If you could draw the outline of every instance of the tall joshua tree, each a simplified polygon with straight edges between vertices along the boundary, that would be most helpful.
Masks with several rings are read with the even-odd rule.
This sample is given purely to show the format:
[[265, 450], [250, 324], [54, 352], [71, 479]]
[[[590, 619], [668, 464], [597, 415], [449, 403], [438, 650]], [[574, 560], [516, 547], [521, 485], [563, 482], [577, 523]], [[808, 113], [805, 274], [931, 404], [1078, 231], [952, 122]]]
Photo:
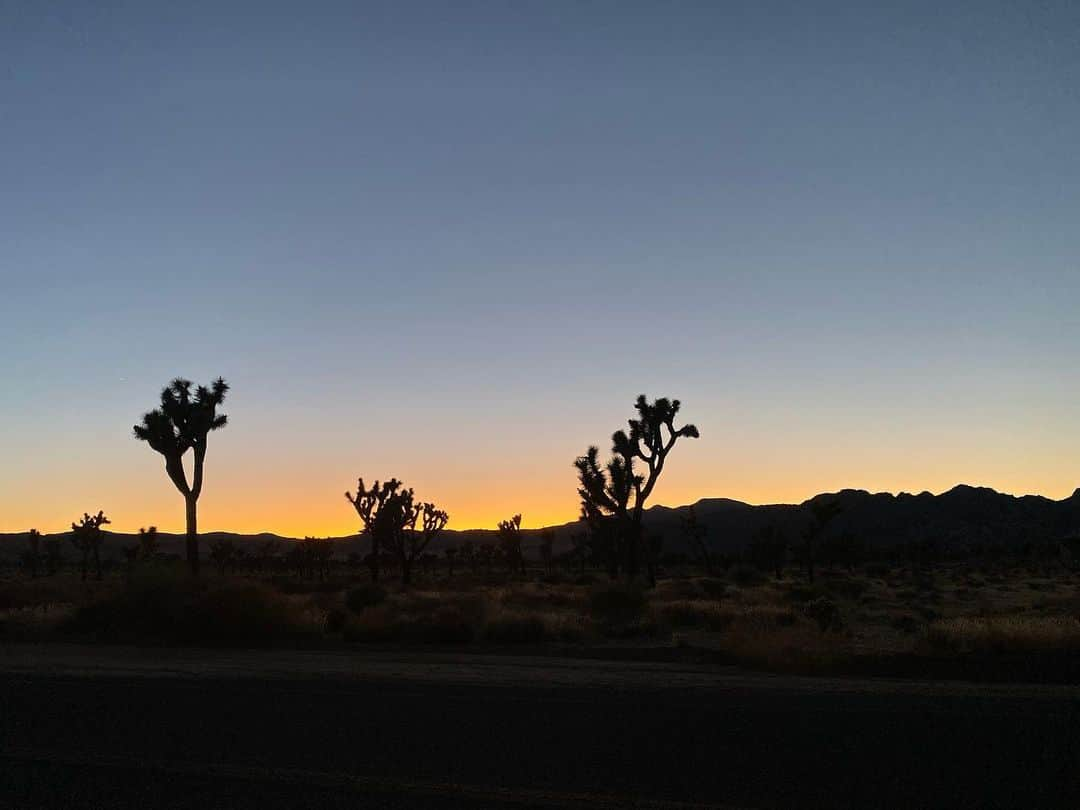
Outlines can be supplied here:
[[[217, 412], [230, 388], [224, 379], [220, 377], [209, 386], [199, 386], [192, 391], [193, 383], [178, 377], [162, 390], [160, 407], [145, 414], [140, 425], [134, 427], [135, 438], [146, 442], [164, 457], [167, 474], [186, 501], [186, 551], [191, 573], [196, 576], [199, 571], [198, 531], [197, 526], [197, 503], [203, 489], [203, 475], [208, 433], [224, 427], [227, 423], [227, 416]], [[182, 459], [189, 449], [193, 451], [192, 477], [190, 484]]]
[[[641, 394], [634, 405], [639, 417], [628, 420], [629, 431], [620, 430], [613, 434], [612, 458], [604, 468], [600, 466], [599, 451], [595, 446], [589, 447], [586, 454], [576, 459], [583, 517], [595, 527], [605, 524], [617, 527], [624, 571], [629, 578], [638, 576], [642, 549], [642, 521], [645, 504], [652, 493], [664, 468], [668, 456], [679, 438], [699, 438], [698, 429], [690, 423], [677, 428], [674, 423], [680, 408], [679, 400], [658, 399], [651, 403]], [[634, 466], [639, 462], [645, 467], [640, 474]]]

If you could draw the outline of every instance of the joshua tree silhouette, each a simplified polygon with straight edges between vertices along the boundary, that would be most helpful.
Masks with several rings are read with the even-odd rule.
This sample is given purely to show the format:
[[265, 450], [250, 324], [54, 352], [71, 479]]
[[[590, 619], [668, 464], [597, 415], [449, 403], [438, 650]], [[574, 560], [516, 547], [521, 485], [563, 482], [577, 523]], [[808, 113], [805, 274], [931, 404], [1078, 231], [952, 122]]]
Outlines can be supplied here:
[[553, 551], [555, 535], [551, 529], [546, 529], [541, 532], [540, 537], [539, 551], [541, 559], [545, 568], [545, 573], [550, 575], [554, 556]]
[[44, 558], [46, 575], [51, 576], [57, 573], [63, 565], [63, 557], [60, 538], [54, 537], [49, 537], [44, 542]]
[[750, 559], [757, 567], [771, 570], [777, 580], [781, 579], [788, 546], [787, 539], [779, 526], [775, 522], [764, 526], [756, 532], [750, 544], [748, 551]]
[[158, 539], [156, 526], [151, 526], [148, 528], [139, 528], [138, 544], [138, 555], [141, 560], [148, 560], [153, 558], [157, 551]]
[[[690, 423], [676, 429], [674, 422], [680, 408], [679, 400], [658, 399], [650, 404], [644, 394], [640, 395], [635, 404], [639, 418], [629, 420], [629, 432], [620, 430], [613, 434], [613, 457], [604, 468], [600, 466], [598, 447], [590, 446], [586, 454], [575, 461], [580, 483], [578, 492], [582, 500], [582, 515], [596, 531], [605, 524], [614, 523], [618, 530], [616, 540], [626, 575], [632, 579], [638, 576], [642, 551], [642, 521], [645, 504], [652, 493], [663, 470], [667, 457], [680, 437], [699, 438], [698, 429]], [[636, 461], [644, 462], [648, 474], [640, 474], [635, 471]]]
[[398, 479], [392, 478], [381, 485], [377, 480], [369, 490], [365, 487], [363, 479], [359, 479], [356, 496], [346, 491], [346, 497], [354, 506], [364, 525], [365, 532], [372, 539], [371, 566], [373, 581], [379, 578], [380, 554], [384, 548], [397, 558], [400, 568], [402, 586], [410, 585], [413, 565], [423, 554], [429, 544], [447, 524], [449, 515], [429, 502], [416, 502], [413, 488], [406, 489]]
[[102, 575], [99, 550], [104, 538], [104, 532], [100, 527], [111, 522], [100, 510], [95, 516], [85, 513], [80, 522], [71, 524], [72, 531], [71, 540], [74, 546], [81, 552], [81, 577], [84, 582], [87, 578], [88, 560], [92, 555], [94, 562], [96, 578], [100, 580]]
[[23, 566], [28, 570], [32, 578], [37, 578], [42, 557], [41, 546], [41, 533], [36, 529], [31, 529], [28, 536], [27, 545], [21, 556]]
[[691, 542], [710, 577], [713, 573], [712, 561], [707, 540], [708, 529], [698, 519], [695, 507], [691, 505], [682, 521], [682, 532]]
[[815, 577], [815, 562], [823, 536], [830, 523], [843, 510], [839, 501], [829, 500], [812, 502], [810, 508], [812, 515], [812, 521], [805, 529], [803, 534], [804, 544], [803, 548], [805, 564], [809, 583], [813, 584]]
[[[208, 434], [227, 425], [227, 416], [216, 411], [224, 401], [230, 386], [220, 377], [208, 387], [199, 385], [192, 394], [192, 382], [181, 378], [174, 379], [162, 392], [160, 407], [145, 414], [141, 424], [134, 427], [135, 438], [146, 442], [164, 457], [167, 474], [184, 498], [186, 505], [186, 551], [191, 573], [196, 576], [199, 571], [199, 559], [197, 517], [197, 503], [202, 491], [204, 464], [206, 455]], [[190, 448], [194, 457], [192, 479], [189, 485], [182, 458]]]
[[525, 566], [521, 546], [521, 535], [520, 531], [522, 516], [518, 513], [508, 520], [500, 521], [498, 525], [498, 536], [502, 552], [508, 568], [508, 572], [512, 574], [518, 572], [525, 576]]

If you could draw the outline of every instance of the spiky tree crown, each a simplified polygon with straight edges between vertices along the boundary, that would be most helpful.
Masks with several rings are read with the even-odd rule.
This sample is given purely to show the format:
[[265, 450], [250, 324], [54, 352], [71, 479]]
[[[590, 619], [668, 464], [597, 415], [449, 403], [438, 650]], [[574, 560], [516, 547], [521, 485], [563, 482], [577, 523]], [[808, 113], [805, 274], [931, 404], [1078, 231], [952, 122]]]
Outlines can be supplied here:
[[[692, 423], [677, 428], [674, 423], [681, 406], [680, 401], [660, 398], [650, 404], [644, 394], [638, 396], [634, 406], [639, 416], [628, 421], [629, 430], [617, 430], [612, 437], [613, 456], [606, 466], [600, 467], [598, 447], [589, 447], [585, 455], [575, 460], [579, 478], [579, 494], [582, 500], [582, 517], [591, 522], [612, 515], [626, 516], [631, 505], [637, 513], [651, 493], [662, 471], [666, 458], [679, 438], [699, 438], [699, 430]], [[637, 472], [634, 465], [642, 461], [647, 469], [647, 474]]]
[[100, 526], [112, 523], [104, 514], [102, 510], [92, 516], [86, 512], [78, 523], [74, 522], [71, 524], [72, 534], [72, 542], [79, 548], [91, 548], [102, 541], [104, 533]]
[[500, 521], [498, 524], [498, 532], [500, 536], [504, 538], [509, 537], [515, 537], [520, 531], [522, 516], [520, 513], [507, 520]]
[[182, 456], [190, 448], [204, 445], [208, 433], [224, 427], [227, 423], [227, 416], [216, 411], [223, 404], [230, 386], [220, 377], [209, 386], [199, 386], [192, 392], [193, 382], [180, 378], [175, 379], [162, 390], [160, 407], [145, 414], [140, 425], [134, 426], [134, 434], [137, 439], [145, 441], [155, 450], [165, 456]]
[[359, 478], [356, 495], [346, 491], [345, 497], [354, 507], [364, 525], [367, 533], [399, 550], [404, 548], [405, 536], [411, 535], [412, 547], [421, 551], [445, 526], [449, 519], [448, 513], [440, 509], [432, 502], [416, 502], [413, 488], [406, 488], [397, 478], [392, 478], [381, 484], [377, 479], [369, 489], [365, 485], [364, 480]]

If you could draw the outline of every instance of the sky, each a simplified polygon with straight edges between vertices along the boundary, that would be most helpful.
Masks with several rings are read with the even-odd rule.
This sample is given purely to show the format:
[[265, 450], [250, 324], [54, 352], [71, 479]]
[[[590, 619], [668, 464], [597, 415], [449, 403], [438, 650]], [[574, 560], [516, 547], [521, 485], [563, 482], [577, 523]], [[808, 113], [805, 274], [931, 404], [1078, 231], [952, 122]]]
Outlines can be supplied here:
[[211, 435], [200, 528], [306, 535], [351, 534], [358, 522], [343, 494], [358, 478], [400, 477], [450, 512], [452, 528], [484, 527], [520, 511], [527, 527], [572, 520], [579, 511], [572, 460], [593, 443], [606, 451], [639, 394], [676, 397], [703, 435], [676, 447], [654, 499], [672, 506], [708, 497], [787, 503], [846, 487], [937, 493], [961, 482], [1062, 499], [1080, 485], [1080, 5], [1071, 2], [841, 3], [540, 2], [530, 3], [60, 3], [0, 0], [0, 531], [61, 530], [85, 511], [104, 509], [121, 532], [147, 525], [183, 530], [183, 504], [153, 450], [132, 438], [132, 428], [172, 377], [229, 380], [228, 428]]

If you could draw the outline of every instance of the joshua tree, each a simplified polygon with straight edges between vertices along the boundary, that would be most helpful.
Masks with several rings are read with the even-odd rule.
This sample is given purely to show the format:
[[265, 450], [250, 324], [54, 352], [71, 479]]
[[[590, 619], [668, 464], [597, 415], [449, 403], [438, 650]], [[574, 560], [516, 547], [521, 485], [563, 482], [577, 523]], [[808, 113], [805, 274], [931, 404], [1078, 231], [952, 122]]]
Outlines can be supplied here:
[[811, 503], [812, 522], [805, 528], [803, 536], [804, 542], [804, 558], [809, 584], [814, 582], [815, 560], [822, 538], [829, 524], [843, 510], [838, 500], [823, 500]]
[[[178, 377], [162, 390], [160, 407], [145, 414], [141, 424], [134, 427], [135, 438], [146, 442], [164, 457], [166, 471], [170, 479], [184, 497], [186, 505], [186, 551], [191, 573], [197, 576], [199, 568], [197, 517], [197, 503], [202, 491], [208, 433], [226, 426], [227, 416], [216, 411], [223, 403], [230, 386], [220, 377], [209, 386], [198, 386], [192, 394], [192, 382]], [[190, 485], [183, 463], [183, 457], [189, 449], [193, 451], [193, 470]]]
[[233, 567], [236, 554], [236, 550], [233, 543], [229, 538], [219, 537], [210, 544], [210, 558], [216, 563], [220, 576], [225, 576], [229, 568]]
[[30, 529], [27, 541], [27, 546], [21, 556], [23, 565], [28, 571], [32, 578], [37, 578], [41, 560], [41, 533], [36, 529]]
[[111, 522], [100, 510], [94, 517], [85, 512], [80, 522], [71, 524], [72, 531], [71, 540], [74, 546], [81, 552], [81, 579], [86, 581], [89, 557], [93, 556], [96, 578], [100, 580], [102, 576], [99, 550], [104, 538], [104, 532], [100, 527]]
[[588, 554], [588, 534], [584, 532], [575, 532], [570, 538], [573, 559], [579, 564], [582, 577], [585, 573]]
[[539, 548], [540, 555], [547, 574], [551, 574], [551, 569], [553, 556], [554, 532], [550, 529], [546, 529], [541, 532]]
[[[674, 422], [680, 408], [679, 400], [658, 399], [650, 404], [644, 395], [640, 395], [634, 405], [639, 417], [629, 420], [629, 432], [620, 430], [613, 435], [613, 457], [605, 467], [600, 467], [599, 450], [596, 446], [589, 447], [586, 454], [576, 459], [583, 516], [595, 530], [603, 524], [613, 524], [616, 530], [616, 546], [621, 552], [623, 568], [629, 578], [638, 577], [642, 550], [642, 522], [645, 504], [656, 486], [668, 456], [680, 437], [696, 438], [700, 435], [695, 425], [689, 424], [676, 428]], [[644, 464], [646, 472], [640, 475], [634, 468], [638, 461]]]
[[261, 544], [256, 556], [257, 564], [260, 571], [264, 573], [272, 570], [275, 566], [279, 558], [280, 544], [277, 539], [270, 539]]
[[498, 536], [501, 548], [508, 567], [508, 572], [512, 574], [519, 570], [522, 575], [526, 574], [521, 545], [521, 526], [522, 516], [518, 514], [508, 520], [500, 521], [498, 525]]
[[57, 573], [61, 568], [63, 561], [63, 557], [60, 538], [50, 537], [44, 541], [44, 551], [45, 571], [47, 576], [51, 576]]
[[768, 524], [757, 532], [751, 542], [749, 549], [749, 556], [757, 567], [773, 571], [777, 580], [781, 579], [787, 550], [787, 541], [781, 529], [775, 524]]
[[149, 560], [153, 558], [157, 552], [158, 542], [157, 529], [154, 525], [147, 528], [139, 528], [139, 536], [138, 555], [141, 560]]
[[406, 489], [399, 480], [393, 478], [381, 485], [377, 480], [370, 490], [365, 487], [363, 479], [359, 480], [356, 496], [346, 492], [346, 497], [353, 505], [364, 524], [365, 532], [372, 540], [371, 562], [373, 580], [378, 580], [381, 553], [383, 548], [396, 558], [400, 567], [402, 586], [410, 585], [413, 565], [423, 554], [430, 543], [447, 524], [449, 516], [432, 502], [417, 503], [413, 489]]
[[708, 532], [707, 527], [700, 523], [694, 506], [690, 506], [682, 522], [682, 531], [697, 553], [709, 577], [713, 574], [713, 564], [706, 539]]
[[365, 488], [364, 480], [360, 478], [355, 496], [346, 491], [345, 497], [353, 505], [363, 524], [363, 533], [371, 540], [371, 551], [367, 558], [373, 581], [377, 582], [380, 577], [380, 559], [383, 536], [389, 529], [389, 511], [386, 516], [381, 516], [389, 501], [391, 507], [395, 506], [394, 495], [402, 483], [393, 478], [382, 485], [377, 480], [370, 489]]

